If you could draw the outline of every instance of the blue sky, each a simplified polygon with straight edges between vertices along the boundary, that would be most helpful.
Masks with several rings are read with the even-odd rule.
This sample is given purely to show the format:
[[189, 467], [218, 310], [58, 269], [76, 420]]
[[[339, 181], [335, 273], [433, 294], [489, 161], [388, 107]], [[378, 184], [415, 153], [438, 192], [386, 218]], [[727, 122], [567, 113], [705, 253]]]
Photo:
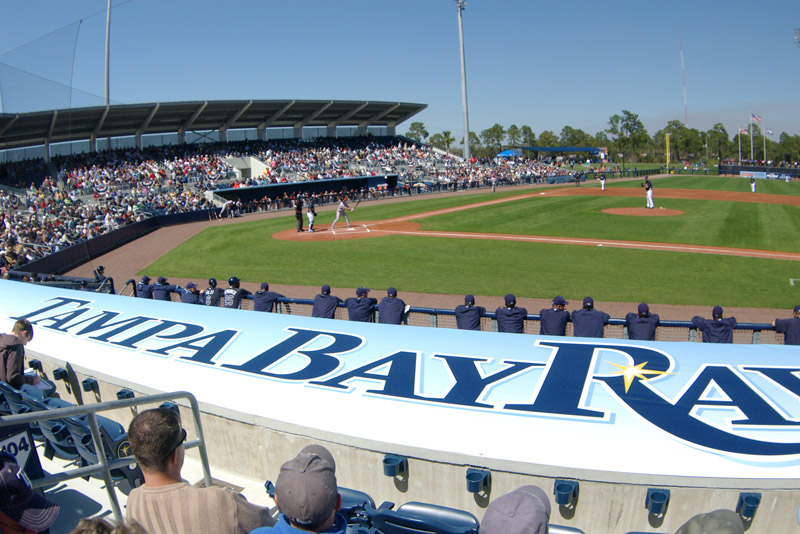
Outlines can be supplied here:
[[[546, 129], [559, 133], [565, 124], [592, 134], [607, 128], [608, 117], [625, 109], [638, 114], [651, 135], [671, 120], [684, 118], [679, 41], [683, 44], [689, 125], [704, 131], [721, 121], [731, 135], [747, 123], [750, 111], [764, 117], [763, 125], [776, 133], [800, 134], [800, 48], [793, 43], [794, 29], [800, 27], [800, 4], [795, 0], [610, 1], [469, 0], [463, 15], [466, 49], [470, 129], [477, 132], [494, 125], [530, 125], [537, 134]], [[463, 134], [457, 16], [455, 0], [190, 0], [113, 0], [111, 50], [111, 100], [120, 103], [221, 99], [335, 99], [418, 102], [430, 106], [416, 117], [432, 134], [449, 129], [458, 140]], [[102, 104], [106, 0], [0, 0], [0, 88], [4, 112]], [[71, 102], [64, 96], [72, 78]], [[401, 134], [408, 130], [409, 120], [397, 129]]]

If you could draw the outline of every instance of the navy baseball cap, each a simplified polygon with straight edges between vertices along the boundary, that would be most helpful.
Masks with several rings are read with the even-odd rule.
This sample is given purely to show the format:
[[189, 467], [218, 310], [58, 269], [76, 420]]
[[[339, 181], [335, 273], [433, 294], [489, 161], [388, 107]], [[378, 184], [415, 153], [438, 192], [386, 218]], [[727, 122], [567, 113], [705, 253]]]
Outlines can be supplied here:
[[554, 297], [552, 302], [554, 306], [563, 305], [567, 305], [570, 303], [569, 302], [565, 300], [563, 296], [558, 296]]
[[393, 287], [389, 287], [387, 291], [388, 296], [392, 297], [396, 297], [397, 295], [397, 289]]
[[516, 298], [514, 294], [509, 293], [504, 298], [506, 305], [514, 305], [516, 302]]
[[470, 294], [467, 294], [465, 297], [465, 304], [469, 304], [470, 305], [475, 303], [475, 299], [474, 295]]
[[142, 275], [141, 281], [145, 283], [149, 282], [151, 280], [149, 276], [145, 275], [143, 277]]
[[800, 305], [798, 305], [794, 307], [794, 313], [800, 313]]
[[263, 290], [267, 290], [269, 289], [269, 285], [267, 282], [263, 282], [260, 287], [262, 291]]
[[167, 278], [163, 276], [159, 276], [157, 281], [158, 281], [159, 284], [164, 284], [167, 282]]
[[192, 289], [197, 287], [197, 285], [193, 282], [191, 281], [187, 283], [185, 287], [187, 289]]
[[712, 313], [713, 317], [722, 317], [723, 315], [723, 308], [720, 306], [715, 306], [713, 309]]
[[328, 284], [324, 284], [321, 288], [321, 292], [323, 295], [327, 295], [330, 294], [331, 288]]
[[645, 303], [640, 303], [638, 307], [638, 313], [641, 314], [648, 314], [649, 312], [649, 306]]
[[593, 302], [593, 298], [588, 296], [583, 299], [583, 307], [586, 308], [592, 308], [594, 304]]
[[61, 508], [33, 491], [27, 477], [12, 455], [3, 452], [0, 456], [0, 509], [5, 514], [24, 528], [38, 532], [45, 530], [53, 525]]
[[356, 292], [357, 296], [362, 296], [368, 294], [370, 290], [369, 288], [361, 287], [359, 287]]

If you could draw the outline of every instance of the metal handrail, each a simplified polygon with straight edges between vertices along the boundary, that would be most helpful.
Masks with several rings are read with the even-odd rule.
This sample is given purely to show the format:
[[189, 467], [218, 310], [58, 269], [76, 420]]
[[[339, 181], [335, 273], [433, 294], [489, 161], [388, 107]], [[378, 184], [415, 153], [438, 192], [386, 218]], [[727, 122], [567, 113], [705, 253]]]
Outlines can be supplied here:
[[122, 521], [123, 517], [110, 471], [137, 462], [133, 456], [119, 459], [109, 463], [103, 445], [96, 414], [105, 411], [184, 398], [189, 402], [194, 420], [197, 439], [184, 442], [185, 448], [198, 447], [206, 488], [212, 484], [206, 446], [200, 418], [199, 404], [192, 393], [181, 391], [133, 398], [31, 412], [0, 417], [0, 427], [84, 415], [88, 417], [89, 426], [98, 460], [98, 463], [31, 480], [31, 485], [35, 488], [41, 487], [73, 479], [101, 473], [105, 484], [112, 510], [117, 521]]

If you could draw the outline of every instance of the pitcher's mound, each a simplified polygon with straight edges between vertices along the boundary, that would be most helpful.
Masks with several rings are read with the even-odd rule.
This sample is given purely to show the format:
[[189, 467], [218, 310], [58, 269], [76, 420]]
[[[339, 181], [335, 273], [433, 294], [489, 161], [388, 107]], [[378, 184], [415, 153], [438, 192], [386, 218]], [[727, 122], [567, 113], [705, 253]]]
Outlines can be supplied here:
[[655, 209], [639, 208], [610, 208], [602, 210], [603, 213], [615, 215], [642, 216], [672, 216], [685, 214], [683, 211], [656, 207]]

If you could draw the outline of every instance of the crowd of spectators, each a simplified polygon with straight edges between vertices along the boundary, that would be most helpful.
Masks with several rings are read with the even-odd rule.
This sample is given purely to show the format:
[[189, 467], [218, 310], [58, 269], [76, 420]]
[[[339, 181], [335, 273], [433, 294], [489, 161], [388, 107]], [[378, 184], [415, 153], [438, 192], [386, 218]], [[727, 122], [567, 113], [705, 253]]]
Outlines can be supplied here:
[[[518, 158], [503, 158], [475, 161], [467, 165], [460, 159], [429, 147], [394, 137], [357, 137], [274, 140], [118, 149], [54, 157], [50, 163], [58, 169], [57, 177], [47, 176], [50, 166], [41, 159], [5, 163], [0, 166], [0, 182], [19, 190], [0, 189], [0, 268], [13, 269], [51, 253], [156, 214], [168, 214], [212, 208], [212, 202], [205, 193], [223, 187], [243, 188], [269, 184], [384, 174], [397, 174], [402, 178], [396, 188], [374, 187], [351, 191], [351, 197], [358, 199], [374, 199], [395, 195], [540, 181], [550, 175], [571, 173], [567, 167]], [[286, 192], [245, 201], [235, 200], [225, 212], [230, 216], [253, 212], [290, 208], [296, 205], [296, 194]], [[228, 160], [242, 157], [253, 157], [264, 163], [264, 172], [259, 176], [238, 181]], [[314, 193], [307, 200], [318, 206], [338, 202], [341, 188], [332, 187], [324, 192]]]

